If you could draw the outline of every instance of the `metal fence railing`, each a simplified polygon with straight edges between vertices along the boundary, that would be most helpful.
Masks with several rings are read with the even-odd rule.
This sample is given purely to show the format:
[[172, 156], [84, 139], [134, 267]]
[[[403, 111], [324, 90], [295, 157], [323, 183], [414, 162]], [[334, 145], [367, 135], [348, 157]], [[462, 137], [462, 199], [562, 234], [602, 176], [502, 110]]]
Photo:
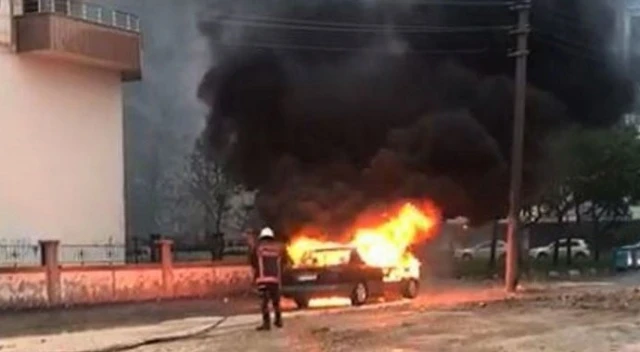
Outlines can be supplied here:
[[56, 13], [65, 15], [71, 17], [108, 26], [136, 32], [140, 32], [140, 20], [136, 15], [108, 8], [97, 4], [76, 0], [25, 0], [23, 4], [23, 13], [27, 14], [32, 13]]
[[36, 266], [40, 265], [41, 259], [40, 245], [19, 244], [15, 245], [4, 245], [4, 244], [0, 246], [0, 267]]
[[69, 245], [61, 244], [59, 248], [59, 261], [61, 264], [92, 265], [101, 265], [123, 264], [126, 260], [126, 247], [123, 245], [110, 244], [100, 245]]
[[[130, 237], [126, 244], [111, 243], [95, 244], [80, 244], [60, 242], [58, 246], [58, 256], [57, 260], [60, 265], [79, 265], [83, 266], [98, 265], [112, 265], [160, 262], [160, 248], [157, 241], [164, 239], [171, 239], [172, 243], [171, 248], [173, 261], [178, 262], [211, 261], [217, 262], [238, 257], [246, 258], [249, 252], [248, 244], [242, 239], [225, 239], [223, 234], [210, 234], [198, 240], [191, 239], [187, 240], [179, 236], [169, 238], [156, 234], [145, 236]], [[42, 245], [38, 242], [16, 243], [10, 243], [0, 242], [0, 267], [42, 266]]]
[[129, 242], [126, 251], [126, 259], [128, 263], [142, 263], [156, 261], [158, 260], [158, 255], [156, 247], [151, 239], [149, 239], [138, 237], [133, 237]]

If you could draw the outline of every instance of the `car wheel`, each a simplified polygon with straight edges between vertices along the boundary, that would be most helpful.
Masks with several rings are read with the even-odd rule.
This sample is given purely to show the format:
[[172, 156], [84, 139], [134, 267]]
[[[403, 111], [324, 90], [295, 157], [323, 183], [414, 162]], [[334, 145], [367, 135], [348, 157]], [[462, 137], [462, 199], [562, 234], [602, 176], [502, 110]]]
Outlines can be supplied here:
[[413, 299], [417, 297], [419, 289], [419, 285], [418, 280], [414, 279], [405, 280], [402, 286], [402, 295], [404, 298]]
[[294, 300], [298, 309], [304, 309], [308, 308], [309, 304], [309, 299], [306, 297], [295, 297]]
[[548, 254], [543, 252], [541, 253], [539, 253], [536, 257], [537, 260], [546, 260], [548, 258]]
[[364, 283], [361, 282], [357, 284], [356, 285], [353, 290], [351, 295], [351, 299], [352, 305], [356, 306], [360, 306], [366, 303], [367, 300], [369, 295], [367, 287]]
[[462, 255], [462, 260], [466, 261], [470, 261], [472, 258], [471, 254], [466, 253]]

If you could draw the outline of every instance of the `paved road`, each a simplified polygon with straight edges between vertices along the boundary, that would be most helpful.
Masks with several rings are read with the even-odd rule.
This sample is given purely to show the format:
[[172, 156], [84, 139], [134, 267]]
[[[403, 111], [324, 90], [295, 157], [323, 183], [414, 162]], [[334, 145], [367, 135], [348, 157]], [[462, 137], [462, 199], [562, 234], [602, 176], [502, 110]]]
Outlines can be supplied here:
[[130, 326], [151, 324], [169, 320], [203, 316], [224, 316], [242, 314], [257, 313], [256, 300], [252, 297], [243, 297], [226, 300], [222, 299], [193, 300], [162, 302], [152, 302], [133, 304], [108, 305], [89, 307], [79, 307], [64, 309], [14, 312], [0, 312], [0, 337], [55, 334], [55, 333], [98, 329], [116, 326]]
[[[4, 337], [34, 335], [41, 335], [106, 328], [117, 326], [133, 326], [157, 323], [162, 321], [204, 316], [226, 316], [258, 313], [258, 301], [256, 296], [239, 297], [241, 298], [194, 300], [113, 305], [21, 312], [0, 312], [0, 338]], [[436, 284], [423, 283], [427, 289], [422, 292], [418, 300], [427, 300], [434, 296], [448, 291], [450, 287], [477, 287], [477, 283], [470, 284], [445, 282]], [[292, 301], [284, 301], [283, 305], [286, 311], [296, 310]]]

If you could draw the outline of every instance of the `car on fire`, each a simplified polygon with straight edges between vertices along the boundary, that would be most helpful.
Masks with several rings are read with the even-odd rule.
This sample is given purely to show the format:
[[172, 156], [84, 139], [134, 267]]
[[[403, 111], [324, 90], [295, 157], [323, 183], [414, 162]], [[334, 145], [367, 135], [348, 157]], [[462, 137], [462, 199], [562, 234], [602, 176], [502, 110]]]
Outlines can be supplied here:
[[283, 296], [294, 300], [298, 308], [308, 308], [310, 300], [317, 298], [348, 297], [351, 301], [352, 305], [359, 306], [367, 303], [370, 299], [383, 297], [395, 293], [399, 293], [406, 298], [414, 298], [418, 295], [419, 281], [418, 274], [408, 274], [403, 272], [404, 268], [383, 268], [367, 265], [361, 257], [355, 247], [347, 246], [332, 247], [313, 249], [305, 252], [299, 264], [286, 268], [283, 273], [282, 290]]

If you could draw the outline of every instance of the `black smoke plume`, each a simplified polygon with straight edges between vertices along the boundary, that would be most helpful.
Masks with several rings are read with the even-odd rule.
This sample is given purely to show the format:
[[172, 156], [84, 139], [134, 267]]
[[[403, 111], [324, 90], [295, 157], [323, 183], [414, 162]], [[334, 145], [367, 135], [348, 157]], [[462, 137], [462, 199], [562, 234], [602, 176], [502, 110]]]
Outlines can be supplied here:
[[[210, 42], [214, 63], [202, 81], [199, 95], [211, 108], [205, 135], [218, 160], [225, 160], [234, 178], [259, 192], [257, 203], [264, 220], [289, 234], [307, 223], [330, 228], [344, 226], [368, 206], [413, 198], [431, 198], [450, 216], [464, 215], [477, 223], [506, 214], [513, 112], [513, 59], [506, 54], [516, 43], [508, 33], [517, 16], [506, 6], [447, 6], [418, 1], [366, 0], [320, 0], [290, 1], [210, 0], [200, 19], [200, 30]], [[540, 188], [548, 138], [569, 124], [610, 126], [633, 104], [633, 86], [611, 51], [616, 15], [606, 0], [538, 0], [534, 2], [530, 46], [524, 178], [524, 197], [531, 196]], [[497, 1], [468, 0], [475, 4]], [[451, 26], [462, 30], [444, 31]]]

